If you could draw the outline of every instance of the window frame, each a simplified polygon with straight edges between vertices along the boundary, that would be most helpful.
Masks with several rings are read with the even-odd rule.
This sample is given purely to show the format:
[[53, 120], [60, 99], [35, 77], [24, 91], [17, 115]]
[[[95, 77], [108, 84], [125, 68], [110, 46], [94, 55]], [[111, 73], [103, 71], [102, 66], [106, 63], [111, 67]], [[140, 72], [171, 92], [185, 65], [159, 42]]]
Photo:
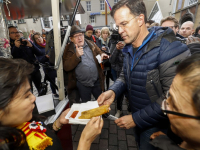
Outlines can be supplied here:
[[86, 1], [86, 7], [87, 11], [91, 11], [91, 1]]
[[[105, 0], [100, 0], [100, 11], [105, 11]], [[102, 8], [103, 6], [103, 10]]]
[[120, 1], [118, 0], [114, 0], [114, 5]]
[[90, 21], [91, 23], [95, 23], [96, 21], [96, 19], [94, 15], [90, 16]]

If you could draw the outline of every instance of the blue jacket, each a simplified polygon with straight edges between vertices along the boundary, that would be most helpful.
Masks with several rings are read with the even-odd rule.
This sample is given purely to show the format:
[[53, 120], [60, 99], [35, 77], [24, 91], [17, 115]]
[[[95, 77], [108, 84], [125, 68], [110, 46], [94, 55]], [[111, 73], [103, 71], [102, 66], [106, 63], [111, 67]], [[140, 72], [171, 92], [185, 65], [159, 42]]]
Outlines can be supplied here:
[[142, 44], [138, 49], [134, 55], [133, 52], [133, 48], [131, 44], [124, 46], [123, 52], [125, 53], [122, 71], [119, 78], [116, 81], [109, 89], [114, 91], [117, 97], [126, 90], [128, 91], [128, 96], [131, 108], [133, 120], [139, 128], [143, 129], [155, 126], [163, 120], [166, 120], [166, 117], [163, 113], [160, 106], [162, 101], [165, 97], [166, 92], [168, 91], [174, 77], [176, 68], [179, 63], [188, 56], [190, 56], [190, 52], [186, 45], [177, 40], [173, 32], [170, 28], [166, 27], [152, 27], [149, 34], [144, 40]]

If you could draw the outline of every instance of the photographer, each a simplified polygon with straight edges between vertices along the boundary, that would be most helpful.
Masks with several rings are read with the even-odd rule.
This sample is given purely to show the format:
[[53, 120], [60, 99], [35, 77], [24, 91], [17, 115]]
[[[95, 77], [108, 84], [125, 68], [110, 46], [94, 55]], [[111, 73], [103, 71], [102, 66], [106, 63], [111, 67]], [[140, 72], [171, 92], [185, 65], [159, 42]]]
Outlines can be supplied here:
[[[20, 38], [20, 36], [19, 32], [16, 27], [12, 26], [11, 26], [7, 29], [9, 29], [9, 33], [11, 49], [11, 53], [14, 59], [18, 58], [23, 59], [32, 64], [34, 64], [35, 67], [33, 72], [31, 75], [30, 82], [31, 84], [33, 80], [33, 82], [38, 92], [39, 92], [40, 88], [41, 80], [41, 74], [39, 68], [40, 70], [39, 64], [37, 64], [37, 60], [35, 56], [42, 56], [43, 54], [33, 43], [26, 39]], [[31, 85], [31, 89], [33, 90], [32, 84]]]

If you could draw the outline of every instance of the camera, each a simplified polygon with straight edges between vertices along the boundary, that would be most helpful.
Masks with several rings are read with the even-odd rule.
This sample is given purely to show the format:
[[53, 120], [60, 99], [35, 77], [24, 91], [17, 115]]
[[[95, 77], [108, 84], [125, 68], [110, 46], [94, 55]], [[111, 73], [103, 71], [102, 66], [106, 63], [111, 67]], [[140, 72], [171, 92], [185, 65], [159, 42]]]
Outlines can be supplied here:
[[124, 41], [123, 40], [117, 30], [111, 29], [109, 30], [113, 33], [111, 35], [111, 39], [110, 39], [112, 44], [116, 44], [120, 41]]
[[21, 41], [26, 38], [23, 37], [22, 36], [19, 40], [22, 45], [25, 46], [27, 45], [27, 41]]

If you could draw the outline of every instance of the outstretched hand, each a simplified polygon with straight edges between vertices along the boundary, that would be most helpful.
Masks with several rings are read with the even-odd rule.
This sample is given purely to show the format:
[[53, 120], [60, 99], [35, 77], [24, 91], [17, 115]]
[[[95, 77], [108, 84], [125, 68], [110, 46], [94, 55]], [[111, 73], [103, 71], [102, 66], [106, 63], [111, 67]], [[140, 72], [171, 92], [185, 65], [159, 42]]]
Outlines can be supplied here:
[[99, 105], [99, 106], [104, 105], [109, 105], [110, 106], [114, 100], [115, 98], [115, 93], [111, 90], [109, 90], [103, 93], [98, 97], [97, 101]]

